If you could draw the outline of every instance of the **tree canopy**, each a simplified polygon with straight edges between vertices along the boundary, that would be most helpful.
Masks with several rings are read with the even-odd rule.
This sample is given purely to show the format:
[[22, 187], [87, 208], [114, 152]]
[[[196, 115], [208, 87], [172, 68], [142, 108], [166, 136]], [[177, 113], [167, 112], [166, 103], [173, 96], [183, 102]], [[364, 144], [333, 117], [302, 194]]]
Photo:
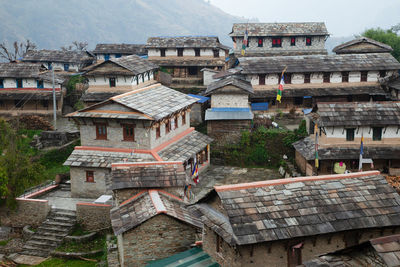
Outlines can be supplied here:
[[364, 36], [391, 46], [393, 49], [392, 54], [399, 62], [400, 60], [400, 37], [398, 34], [400, 31], [400, 24], [398, 24], [386, 30], [380, 28], [376, 28], [368, 29], [362, 33], [362, 36]]

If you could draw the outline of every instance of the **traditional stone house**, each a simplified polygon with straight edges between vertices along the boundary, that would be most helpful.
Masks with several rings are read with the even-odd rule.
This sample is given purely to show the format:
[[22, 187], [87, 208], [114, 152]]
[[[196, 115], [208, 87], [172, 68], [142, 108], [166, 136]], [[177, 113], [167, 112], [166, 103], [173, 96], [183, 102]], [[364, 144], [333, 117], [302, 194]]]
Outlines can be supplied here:
[[[161, 259], [186, 250], [198, 240], [198, 233], [201, 232], [202, 224], [195, 212], [191, 212], [185, 207], [185, 203], [179, 197], [161, 190], [143, 190], [134, 195], [111, 210], [111, 220], [114, 233], [117, 237], [118, 243], [119, 258], [121, 266], [144, 266], [148, 261]], [[156, 179], [157, 175], [152, 177]]]
[[95, 48], [92, 52], [94, 54], [97, 61], [106, 61], [110, 59], [123, 57], [124, 56], [134, 55], [141, 56], [147, 56], [147, 52], [144, 46], [146, 45], [142, 44], [97, 44]]
[[135, 55], [132, 55], [119, 58], [113, 58], [87, 68], [84, 74], [88, 82], [88, 87], [81, 99], [85, 104], [87, 106], [103, 101], [113, 96], [133, 90], [147, 85], [156, 83], [154, 76], [158, 68], [158, 66], [152, 63], [147, 60]]
[[[251, 83], [254, 89], [254, 94], [251, 98], [251, 102], [268, 102], [269, 111], [274, 112], [278, 109], [285, 112], [294, 109], [301, 112], [302, 108], [312, 108], [319, 102], [335, 101], [337, 102], [370, 101], [388, 100], [390, 97], [387, 92], [383, 90], [378, 80], [381, 77], [391, 76], [400, 69], [400, 64], [390, 53], [369, 53], [363, 54], [319, 55], [295, 56], [253, 57], [245, 57], [239, 58], [239, 65], [236, 69], [236, 75], [242, 76]], [[283, 90], [281, 103], [277, 103], [276, 99], [281, 73], [285, 69]]]
[[325, 47], [325, 42], [329, 35], [329, 34], [324, 23], [320, 22], [306, 22], [302, 23], [235, 23], [232, 28], [232, 32], [228, 35], [233, 39], [234, 54], [240, 58], [244, 35], [247, 29], [248, 35], [248, 45], [245, 51], [245, 56], [255, 57], [253, 56], [299, 55], [322, 54], [327, 54]]
[[201, 69], [206, 68], [220, 70], [225, 69], [225, 59], [228, 55], [229, 48], [220, 43], [218, 37], [206, 36], [184, 36], [180, 37], [152, 37], [148, 39], [146, 47], [148, 51], [148, 57], [150, 61], [160, 66], [162, 70], [172, 74], [172, 83], [175, 87], [180, 85], [185, 86], [197, 86], [202, 85], [203, 81]]
[[224, 186], [215, 186], [213, 191], [198, 204], [192, 208], [202, 213], [202, 220], [204, 224], [203, 235], [203, 250], [222, 266], [297, 266], [322, 254], [353, 246], [371, 239], [400, 232], [400, 197], [396, 192], [377, 171], [369, 171], [349, 174], [282, 179]]
[[205, 95], [211, 95], [211, 108], [207, 109], [205, 119], [207, 122], [207, 133], [220, 144], [229, 143], [240, 140], [241, 135], [241, 131], [250, 129], [253, 116], [249, 103], [249, 96], [254, 92], [251, 83], [236, 76], [229, 76], [210, 84], [207, 88]]
[[100, 103], [67, 115], [70, 118], [74, 119], [80, 127], [81, 141], [82, 146], [75, 149], [64, 164], [71, 167], [71, 195], [79, 197], [97, 197], [106, 192], [106, 187], [110, 181], [106, 178], [111, 170], [111, 163], [124, 162], [179, 161], [189, 168], [193, 166], [193, 159], [195, 155], [200, 165], [200, 170], [205, 169], [210, 163], [209, 150], [209, 145], [212, 139], [190, 128], [190, 108], [198, 99], [183, 94], [160, 84], [152, 84], [109, 99]]
[[85, 51], [73, 51], [51, 50], [30, 50], [23, 56], [22, 60], [23, 62], [38, 63], [44, 64], [49, 70], [54, 69], [55, 71], [78, 72], [83, 68], [93, 63], [94, 58], [89, 52]]
[[[296, 162], [301, 171], [307, 175], [333, 173], [335, 164], [343, 162], [348, 170], [353, 171], [357, 171], [359, 167], [360, 150], [361, 138], [364, 137], [363, 148], [363, 157], [373, 159], [373, 166], [364, 163], [363, 169], [378, 169], [395, 174], [399, 174], [400, 162], [400, 135], [399, 131], [400, 123], [400, 102], [385, 102], [347, 103], [319, 103], [317, 107], [317, 111], [309, 116], [311, 120], [310, 127], [310, 136], [293, 144], [296, 150]], [[315, 167], [314, 161], [315, 157], [315, 143], [314, 126], [315, 122], [318, 126], [318, 150], [319, 166], [318, 171]]]
[[361, 37], [344, 43], [335, 47], [332, 51], [337, 54], [355, 54], [376, 53], [389, 53], [393, 51], [392, 47], [383, 43], [374, 40], [366, 37]]
[[[39, 64], [25, 63], [0, 63], [0, 115], [3, 116], [34, 115], [49, 116], [53, 115], [53, 104], [52, 73], [48, 71], [44, 67]], [[62, 110], [63, 102], [63, 96], [65, 93], [65, 89], [62, 85], [64, 79], [55, 74], [55, 85], [57, 112], [60, 116]]]

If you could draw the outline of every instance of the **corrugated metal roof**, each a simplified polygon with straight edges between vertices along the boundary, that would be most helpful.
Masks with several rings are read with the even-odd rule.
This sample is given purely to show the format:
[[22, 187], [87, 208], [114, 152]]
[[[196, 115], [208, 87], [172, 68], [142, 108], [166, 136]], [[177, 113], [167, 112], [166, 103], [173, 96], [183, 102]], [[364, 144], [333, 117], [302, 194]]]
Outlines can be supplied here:
[[208, 120], [252, 120], [254, 116], [250, 109], [244, 110], [237, 110], [234, 108], [227, 108], [224, 110], [220, 110], [213, 108], [211, 109], [207, 109], [206, 111], [205, 118], [206, 122]]

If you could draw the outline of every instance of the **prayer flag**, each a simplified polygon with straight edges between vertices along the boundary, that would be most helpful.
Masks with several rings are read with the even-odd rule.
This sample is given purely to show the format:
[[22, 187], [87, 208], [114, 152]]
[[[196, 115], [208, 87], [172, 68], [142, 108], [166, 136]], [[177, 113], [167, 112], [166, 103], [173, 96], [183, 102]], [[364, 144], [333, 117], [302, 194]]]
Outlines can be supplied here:
[[248, 44], [248, 34], [247, 25], [246, 28], [243, 41], [242, 46], [241, 55], [244, 56], [245, 54], [245, 50]]
[[371, 168], [374, 168], [373, 161], [372, 159], [364, 158], [363, 157], [363, 153], [364, 153], [363, 149], [363, 145], [364, 139], [362, 134], [360, 148], [359, 166], [359, 171], [362, 171], [362, 167], [363, 163], [369, 163], [371, 164]]
[[195, 156], [194, 159], [194, 164], [192, 174], [192, 178], [195, 184], [197, 184], [199, 181], [198, 169], [197, 156]]
[[276, 99], [279, 103], [281, 103], [281, 99], [283, 90], [283, 85], [285, 84], [284, 81], [284, 74], [286, 70], [286, 66], [282, 72], [281, 77], [281, 79], [279, 85], [279, 86]]
[[315, 131], [314, 129], [315, 133], [315, 166], [318, 170], [319, 165], [318, 150], [318, 126], [319, 125], [315, 124]]

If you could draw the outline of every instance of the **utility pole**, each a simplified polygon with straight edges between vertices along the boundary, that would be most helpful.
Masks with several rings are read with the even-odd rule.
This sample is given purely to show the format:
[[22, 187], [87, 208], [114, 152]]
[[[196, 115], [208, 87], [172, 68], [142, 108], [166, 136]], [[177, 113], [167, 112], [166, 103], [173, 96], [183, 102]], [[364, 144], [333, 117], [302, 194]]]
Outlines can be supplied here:
[[54, 126], [54, 130], [57, 130], [57, 126], [56, 109], [56, 100], [55, 85], [54, 68], [52, 68], [52, 81], [53, 97], [53, 112]]

